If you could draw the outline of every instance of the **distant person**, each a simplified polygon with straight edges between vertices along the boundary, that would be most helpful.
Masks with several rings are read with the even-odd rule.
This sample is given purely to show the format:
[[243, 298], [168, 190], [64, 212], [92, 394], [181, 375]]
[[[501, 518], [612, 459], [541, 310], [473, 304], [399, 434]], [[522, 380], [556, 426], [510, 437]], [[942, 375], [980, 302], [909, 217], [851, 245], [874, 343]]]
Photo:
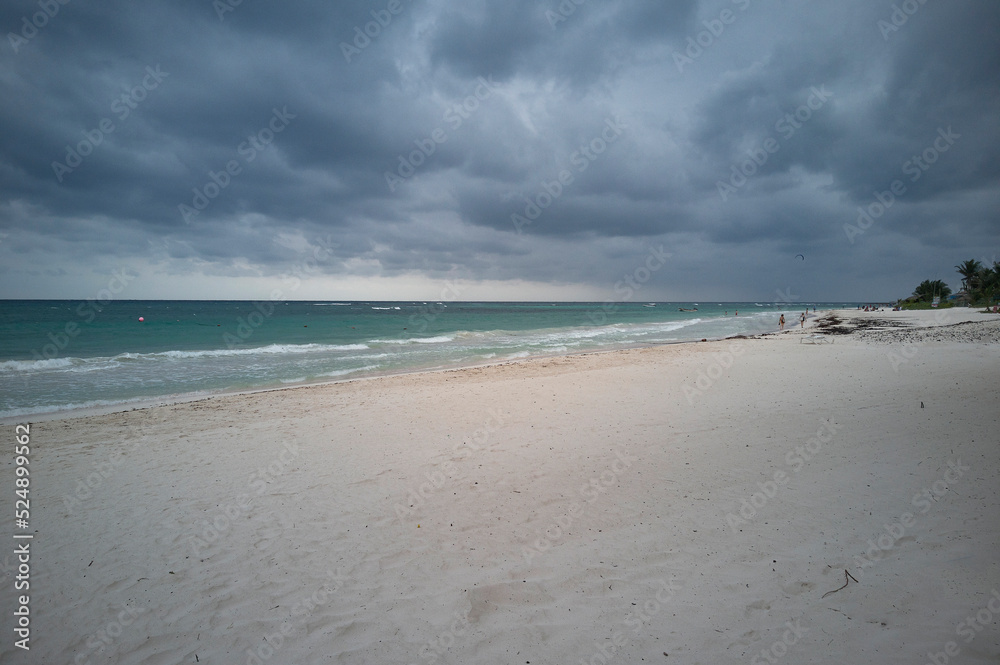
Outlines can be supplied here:
[[801, 313], [803, 314], [800, 314], [800, 328], [804, 328], [804, 322], [806, 318], [806, 317], [805, 313]]
[[785, 318], [783, 314], [781, 314], [779, 320], [779, 330], [783, 330], [784, 328], [785, 322]]

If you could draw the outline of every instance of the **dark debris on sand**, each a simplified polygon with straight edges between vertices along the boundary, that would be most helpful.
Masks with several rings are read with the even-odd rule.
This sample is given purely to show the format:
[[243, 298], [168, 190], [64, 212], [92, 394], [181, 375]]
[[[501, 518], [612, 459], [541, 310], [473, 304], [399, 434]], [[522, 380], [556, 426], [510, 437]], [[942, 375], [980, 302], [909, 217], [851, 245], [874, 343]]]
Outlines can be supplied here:
[[818, 332], [835, 335], [849, 335], [855, 332], [874, 329], [881, 330], [892, 328], [902, 328], [911, 327], [908, 323], [890, 320], [866, 318], [853, 318], [846, 322], [838, 316], [830, 314], [818, 319], [816, 325]]
[[867, 342], [884, 343], [964, 342], [969, 343], [1000, 343], [1000, 319], [987, 320], [928, 327], [915, 327], [906, 322], [871, 318], [853, 318], [847, 321], [833, 314], [828, 314], [817, 320], [817, 332], [833, 335], [856, 335], [857, 338]]

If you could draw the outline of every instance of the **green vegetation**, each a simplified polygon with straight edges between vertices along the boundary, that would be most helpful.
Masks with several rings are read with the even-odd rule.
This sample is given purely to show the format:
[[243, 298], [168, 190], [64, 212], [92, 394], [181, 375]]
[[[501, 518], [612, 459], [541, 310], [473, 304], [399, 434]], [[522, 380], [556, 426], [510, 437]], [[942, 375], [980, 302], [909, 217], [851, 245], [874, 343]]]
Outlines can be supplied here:
[[[967, 278], [964, 271], [960, 270], [964, 277], [963, 284], [967, 284], [967, 289], [969, 293], [971, 303], [975, 305], [984, 305], [988, 307], [994, 303], [1000, 295], [1000, 262], [994, 262], [991, 267], [982, 266], [978, 261], [966, 261], [957, 268], [962, 268], [971, 273]], [[967, 270], [974, 267], [976, 270]]]
[[[907, 300], [899, 304], [901, 310], [928, 310], [932, 309], [932, 305], [930, 301], [919, 301]], [[954, 307], [954, 302], [942, 301], [936, 309], [944, 309]]]
[[983, 267], [979, 261], [971, 259], [965, 261], [957, 266], [955, 266], [957, 271], [962, 277], [962, 290], [968, 291], [969, 289], [970, 281], [974, 280]]
[[951, 294], [951, 289], [941, 280], [925, 280], [913, 291], [913, 297], [920, 301], [931, 302], [935, 296], [939, 297], [943, 300]]
[[994, 262], [992, 266], [986, 267], [978, 261], [969, 259], [958, 265], [956, 269], [962, 277], [962, 287], [968, 293], [970, 304], [975, 305], [991, 306], [1000, 295], [1000, 262]]
[[943, 280], [925, 280], [918, 285], [912, 295], [899, 303], [902, 309], [930, 309], [933, 298], [938, 296], [941, 300], [939, 308], [951, 307], [956, 304], [990, 308], [1000, 299], [1000, 262], [994, 261], [992, 266], [986, 267], [979, 260], [969, 259], [954, 267], [961, 277], [961, 290], [952, 302], [945, 300], [953, 292]]

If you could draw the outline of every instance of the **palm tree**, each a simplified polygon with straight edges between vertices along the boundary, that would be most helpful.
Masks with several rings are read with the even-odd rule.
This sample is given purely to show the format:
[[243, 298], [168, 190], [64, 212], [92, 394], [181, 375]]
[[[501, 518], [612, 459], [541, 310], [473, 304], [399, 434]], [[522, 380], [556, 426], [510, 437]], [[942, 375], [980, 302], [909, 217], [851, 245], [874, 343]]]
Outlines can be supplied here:
[[941, 280], [925, 280], [913, 291], [913, 296], [925, 301], [930, 302], [934, 296], [940, 296], [942, 299], [951, 294], [951, 289]]
[[977, 275], [983, 268], [982, 264], [978, 260], [970, 259], [954, 267], [963, 278], [962, 285], [963, 290], [969, 291], [973, 288], [974, 282]]
[[974, 276], [970, 282], [974, 285], [974, 289], [975, 296], [973, 300], [977, 302], [981, 299], [985, 300], [985, 304], [989, 307], [998, 291], [1000, 293], [1000, 262], [994, 262], [992, 268], [986, 267], [982, 267]]

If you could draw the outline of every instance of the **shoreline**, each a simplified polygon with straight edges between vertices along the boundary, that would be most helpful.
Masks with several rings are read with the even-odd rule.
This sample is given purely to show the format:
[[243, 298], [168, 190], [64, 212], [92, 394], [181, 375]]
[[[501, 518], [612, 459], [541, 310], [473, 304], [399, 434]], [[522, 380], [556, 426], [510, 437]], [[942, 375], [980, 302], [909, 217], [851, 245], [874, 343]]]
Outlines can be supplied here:
[[[976, 318], [996, 315], [980, 313], [975, 308], [950, 308], [937, 310], [863, 312], [859, 310], [841, 309], [820, 310], [807, 317], [804, 328], [796, 328], [788, 322], [784, 331], [774, 330], [749, 334], [738, 334], [726, 337], [684, 340], [628, 345], [605, 349], [593, 349], [562, 353], [533, 355], [490, 362], [424, 369], [391, 370], [342, 379], [318, 380], [281, 386], [272, 386], [248, 389], [228, 389], [144, 398], [110, 404], [57, 409], [13, 416], [0, 417], [0, 424], [8, 425], [76, 419], [208, 401], [219, 398], [303, 389], [381, 379], [398, 376], [420, 375], [485, 368], [547, 359], [597, 354], [611, 354], [629, 350], [681, 345], [709, 343], [735, 339], [755, 339], [800, 333], [815, 327], [822, 317], [833, 315], [845, 318], [860, 316], [871, 319], [882, 318], [907, 321], [917, 328], [948, 326], [980, 320], [986, 321], [998, 319]], [[959, 319], [954, 322], [937, 323], [934, 319], [953, 309], [962, 311], [944, 317]]]
[[[237, 389], [213, 391], [205, 393], [189, 393], [153, 398], [139, 398], [134, 402], [123, 402], [114, 404], [71, 408], [0, 418], [0, 424], [10, 425], [25, 422], [49, 422], [55, 420], [83, 418], [198, 402], [224, 397], [250, 395], [355, 383], [404, 376], [432, 375], [447, 372], [456, 372], [509, 365], [556, 358], [618, 353], [629, 350], [704, 343], [699, 340], [678, 340], [674, 341], [631, 345], [605, 349], [594, 349], [552, 354], [542, 354], [475, 364], [424, 369], [394, 370], [342, 379], [318, 380], [281, 386], [274, 386], [250, 389]], [[706, 338], [708, 342], [714, 342], [737, 338], [737, 336], [720, 338]]]
[[[812, 329], [777, 334], [521, 360], [488, 366], [406, 374], [220, 397], [147, 409], [40, 422], [31, 426], [32, 611], [39, 618], [30, 646], [45, 663], [111, 659], [117, 662], [311, 662], [320, 656], [339, 662], [414, 662], [432, 653], [445, 662], [575, 662], [614, 646], [615, 662], [703, 663], [745, 662], [782, 640], [789, 622], [803, 628], [801, 640], [784, 642], [794, 662], [881, 662], [901, 651], [911, 661], [942, 649], [959, 620], [989, 603], [1000, 542], [1000, 473], [990, 412], [1000, 403], [996, 346], [955, 341], [923, 345], [873, 343], [849, 334], [826, 346], [798, 343]], [[1000, 652], [984, 633], [962, 651], [968, 662], [991, 662]], [[0, 659], [12, 657], [14, 646], [0, 644]]]
[[[744, 662], [781, 640], [789, 622], [803, 626], [802, 644], [785, 643], [795, 662], [882, 660], [902, 649], [910, 661], [943, 647], [958, 620], [985, 605], [995, 584], [995, 551], [1000, 545], [1000, 501], [993, 420], [981, 417], [1000, 404], [997, 348], [978, 343], [873, 344], [851, 334], [827, 346], [798, 343], [811, 329], [778, 334], [520, 360], [489, 366], [406, 374], [220, 397], [147, 409], [32, 424], [32, 610], [40, 617], [31, 646], [44, 662], [70, 662], [81, 655], [120, 662], [255, 662], [310, 662], [320, 655], [344, 662], [412, 662], [421, 651], [448, 662], [574, 662], [615, 645], [617, 662], [657, 661], [667, 652], [671, 663]], [[982, 635], [963, 654], [973, 663], [1000, 655]], [[126, 607], [132, 610], [105, 643], [95, 639]], [[13, 656], [10, 643], [0, 646], [0, 659]]]
[[[649, 348], [668, 345], [702, 343], [697, 339], [691, 339], [647, 344], [633, 343], [608, 348], [586, 349], [569, 352], [540, 354], [472, 364], [460, 364], [444, 367], [386, 370], [340, 379], [318, 379], [304, 382], [245, 389], [237, 388], [175, 394], [148, 398], [142, 397], [131, 400], [102, 405], [79, 406], [0, 417], [0, 424], [8, 425], [25, 422], [42, 422], [127, 412], [172, 405], [203, 401], [220, 397], [289, 390], [370, 380], [403, 375], [424, 374], [488, 367], [537, 359], [591, 354], [612, 353], [635, 348]], [[710, 341], [720, 341], [729, 337], [716, 338], [704, 338]], [[758, 335], [771, 333], [754, 333]]]

